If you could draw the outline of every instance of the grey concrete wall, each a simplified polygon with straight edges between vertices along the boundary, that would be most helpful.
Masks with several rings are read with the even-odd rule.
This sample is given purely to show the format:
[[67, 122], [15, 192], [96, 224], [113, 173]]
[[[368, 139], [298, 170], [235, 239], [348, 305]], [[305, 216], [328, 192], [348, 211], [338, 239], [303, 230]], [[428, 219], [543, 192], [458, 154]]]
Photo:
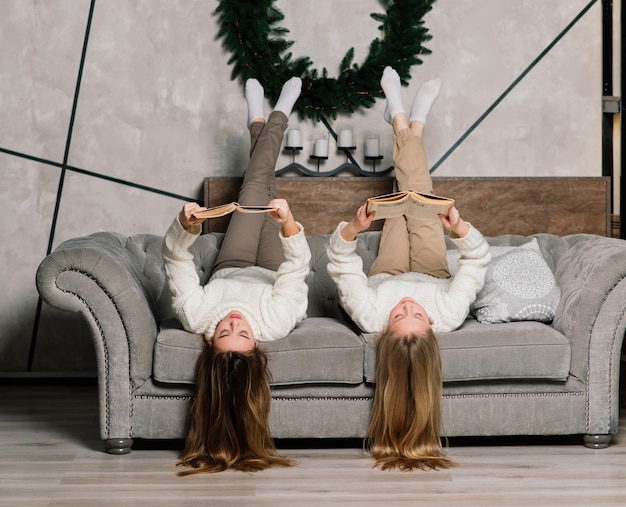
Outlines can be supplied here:
[[[216, 39], [215, 0], [96, 0], [79, 88], [78, 77], [91, 3], [87, 0], [0, 0], [0, 217], [2, 281], [0, 297], [0, 374], [93, 374], [92, 348], [79, 319], [43, 305], [39, 329], [33, 329], [38, 299], [34, 283], [35, 270], [48, 249], [71, 237], [108, 229], [125, 234], [146, 233], [162, 234], [185, 200], [201, 198], [202, 178], [212, 175], [242, 175], [247, 157], [246, 109], [241, 86], [230, 80], [229, 56]], [[408, 108], [421, 81], [441, 76], [444, 88], [429, 117], [425, 139], [431, 165], [437, 165], [436, 176], [596, 176], [601, 174], [601, 5], [598, 1], [519, 82], [515, 83], [590, 2], [586, 0], [439, 0], [425, 20], [433, 38], [427, 45], [432, 51], [414, 71], [404, 95]], [[284, 26], [290, 29], [294, 55], [310, 55], [318, 69], [326, 66], [332, 76], [347, 48], [355, 47], [357, 62], [366, 54], [371, 40], [378, 36], [377, 25], [368, 15], [382, 10], [377, 0], [280, 0], [275, 3], [285, 14]], [[351, 125], [357, 141], [356, 160], [363, 165], [362, 141], [370, 132], [382, 136], [385, 167], [391, 164], [391, 130], [383, 119], [384, 101], [379, 100], [373, 108], [338, 117], [331, 126]], [[327, 133], [323, 125], [291, 117], [291, 124], [302, 130], [304, 148], [296, 161], [306, 164], [316, 138]], [[344, 161], [331, 144], [330, 157], [322, 169], [332, 169]], [[60, 187], [63, 161], [70, 166]], [[288, 164], [291, 158], [282, 155], [278, 167]], [[57, 197], [59, 209], [52, 233]], [[75, 90], [79, 90], [73, 118]]]

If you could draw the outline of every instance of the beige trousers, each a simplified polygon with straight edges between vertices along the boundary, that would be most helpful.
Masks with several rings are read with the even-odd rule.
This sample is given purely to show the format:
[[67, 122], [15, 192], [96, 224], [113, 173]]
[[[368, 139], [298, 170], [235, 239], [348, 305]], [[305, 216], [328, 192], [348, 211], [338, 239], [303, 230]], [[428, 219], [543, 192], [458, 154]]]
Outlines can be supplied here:
[[[369, 272], [369, 276], [381, 273], [398, 274], [408, 272], [421, 272], [440, 278], [446, 278], [450, 276], [447, 262], [445, 236], [440, 220], [436, 216], [428, 220], [418, 220], [401, 217], [386, 219], [383, 227], [378, 255]], [[395, 190], [413, 190], [426, 193], [433, 193], [432, 183], [422, 139], [414, 135], [410, 129], [404, 129], [394, 135], [393, 157], [395, 170]]]

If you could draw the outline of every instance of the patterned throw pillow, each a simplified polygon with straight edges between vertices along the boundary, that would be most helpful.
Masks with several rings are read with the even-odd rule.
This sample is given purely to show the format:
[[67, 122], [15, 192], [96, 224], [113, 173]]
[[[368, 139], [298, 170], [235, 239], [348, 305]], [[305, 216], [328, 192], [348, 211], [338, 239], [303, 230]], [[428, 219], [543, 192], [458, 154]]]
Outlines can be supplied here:
[[529, 320], [544, 322], [552, 322], [560, 297], [560, 289], [552, 272], [540, 251], [537, 239], [533, 238], [530, 242], [493, 256], [486, 273], [485, 285], [470, 308], [471, 313], [480, 323], [490, 323]]

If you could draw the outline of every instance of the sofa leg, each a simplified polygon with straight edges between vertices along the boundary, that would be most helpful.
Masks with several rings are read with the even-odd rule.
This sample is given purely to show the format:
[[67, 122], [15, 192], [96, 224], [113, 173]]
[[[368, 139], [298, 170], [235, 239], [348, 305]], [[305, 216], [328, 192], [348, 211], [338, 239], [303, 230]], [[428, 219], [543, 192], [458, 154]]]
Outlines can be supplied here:
[[110, 454], [120, 455], [125, 454], [130, 454], [133, 443], [133, 440], [129, 438], [116, 438], [114, 439], [109, 439], [105, 440], [106, 452]]
[[612, 439], [612, 435], [605, 435], [599, 434], [601, 435], [585, 435], [584, 437], [585, 447], [595, 449], [603, 449], [608, 448]]

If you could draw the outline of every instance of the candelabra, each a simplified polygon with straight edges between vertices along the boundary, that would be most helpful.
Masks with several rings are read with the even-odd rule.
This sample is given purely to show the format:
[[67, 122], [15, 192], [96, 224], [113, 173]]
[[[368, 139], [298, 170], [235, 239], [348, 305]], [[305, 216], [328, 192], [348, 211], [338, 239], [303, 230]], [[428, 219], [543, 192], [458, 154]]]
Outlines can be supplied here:
[[336, 168], [329, 170], [320, 170], [320, 164], [328, 159], [329, 143], [328, 137], [315, 140], [313, 153], [309, 156], [316, 166], [313, 170], [295, 161], [296, 154], [303, 150], [299, 129], [288, 129], [285, 150], [291, 154], [292, 161], [286, 166], [277, 170], [275, 174], [279, 176], [289, 171], [294, 171], [307, 176], [320, 177], [331, 177], [343, 171], [348, 171], [358, 176], [384, 176], [392, 171], [393, 167], [376, 171], [376, 163], [384, 158], [380, 153], [380, 142], [378, 137], [370, 137], [365, 140], [364, 160], [372, 163], [372, 170], [364, 170], [354, 159], [352, 152], [356, 150], [351, 129], [342, 129], [337, 136], [331, 128], [330, 132], [337, 143], [337, 149], [345, 154], [345, 161]]

